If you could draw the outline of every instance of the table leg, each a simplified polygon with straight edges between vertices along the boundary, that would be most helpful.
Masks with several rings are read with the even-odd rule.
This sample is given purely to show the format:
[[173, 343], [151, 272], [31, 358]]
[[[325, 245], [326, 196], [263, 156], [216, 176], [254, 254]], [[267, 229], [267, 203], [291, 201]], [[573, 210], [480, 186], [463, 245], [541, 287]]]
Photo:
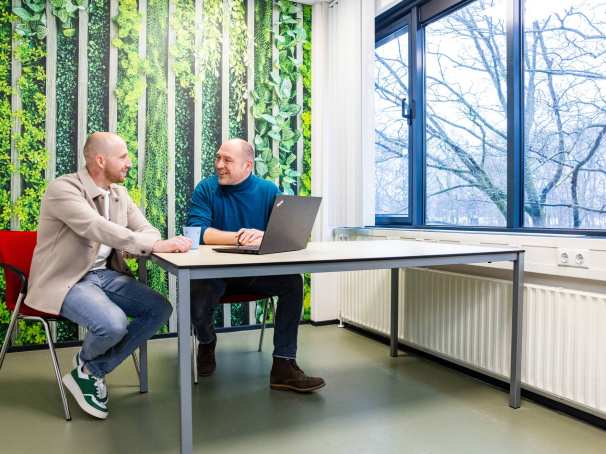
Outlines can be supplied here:
[[392, 357], [396, 357], [398, 354], [398, 317], [399, 295], [399, 268], [391, 269], [391, 319], [390, 342], [390, 353]]
[[147, 349], [147, 340], [139, 346], [139, 371], [140, 389], [140, 393], [148, 393], [148, 372]]
[[[140, 393], [148, 393], [148, 372], [147, 349], [147, 341], [140, 345], [139, 350], [139, 373], [140, 389]], [[142, 283], [147, 284], [147, 272], [146, 259], [142, 258], [138, 258], [138, 275], [139, 279]]]
[[513, 263], [512, 315], [511, 350], [510, 383], [510, 407], [515, 409], [520, 407], [521, 403], [521, 370], [523, 313], [524, 275], [524, 253], [522, 252], [517, 254], [517, 258]]
[[190, 308], [190, 273], [187, 269], [178, 271], [177, 280], [178, 294], [177, 292], [178, 330], [178, 352], [179, 374], [180, 402], [180, 438], [181, 454], [191, 454], [193, 445], [192, 428], [192, 385], [191, 381], [192, 373], [191, 367]]

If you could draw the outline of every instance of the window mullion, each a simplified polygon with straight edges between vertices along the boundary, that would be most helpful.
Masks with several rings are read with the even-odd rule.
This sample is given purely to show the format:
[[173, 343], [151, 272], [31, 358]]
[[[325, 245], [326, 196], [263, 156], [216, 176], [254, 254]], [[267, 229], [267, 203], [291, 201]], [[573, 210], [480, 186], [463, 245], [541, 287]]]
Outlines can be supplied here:
[[507, 134], [507, 148], [508, 152], [507, 167], [507, 228], [519, 228], [523, 226], [524, 182], [524, 128], [523, 71], [523, 63], [522, 59], [523, 43], [522, 0], [508, 0], [507, 5]]
[[425, 224], [425, 199], [426, 195], [425, 174], [425, 109], [424, 64], [424, 34], [418, 19], [418, 7], [413, 7], [410, 14], [409, 35], [409, 69], [409, 78], [410, 96], [413, 104], [414, 116], [409, 132], [410, 186], [409, 191], [410, 217], [412, 226], [421, 226]]

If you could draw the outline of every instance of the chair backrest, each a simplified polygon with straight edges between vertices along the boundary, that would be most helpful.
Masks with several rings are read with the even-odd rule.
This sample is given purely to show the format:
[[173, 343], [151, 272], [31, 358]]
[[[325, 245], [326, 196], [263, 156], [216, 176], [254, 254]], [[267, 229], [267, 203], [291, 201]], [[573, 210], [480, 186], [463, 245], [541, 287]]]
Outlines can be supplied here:
[[[33, 231], [16, 231], [0, 230], [0, 263], [11, 265], [19, 270], [28, 278], [33, 254], [37, 239], [37, 232]], [[6, 297], [6, 302], [8, 309], [12, 311], [14, 309], [21, 287], [21, 282], [17, 274], [4, 268], [6, 287], [5, 293]]]

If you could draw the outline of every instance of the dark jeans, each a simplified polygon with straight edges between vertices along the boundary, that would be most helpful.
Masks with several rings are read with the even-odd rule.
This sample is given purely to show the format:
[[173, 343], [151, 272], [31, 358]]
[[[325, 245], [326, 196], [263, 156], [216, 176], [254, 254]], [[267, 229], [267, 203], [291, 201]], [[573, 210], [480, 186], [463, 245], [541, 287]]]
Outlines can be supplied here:
[[301, 275], [283, 275], [281, 276], [266, 276], [222, 279], [197, 280], [191, 282], [191, 318], [198, 339], [203, 345], [213, 342], [216, 338], [213, 320], [214, 309], [224, 295], [260, 293], [279, 297], [274, 323], [274, 349], [273, 356], [288, 358], [296, 358], [298, 327], [301, 315], [303, 302], [303, 281]]

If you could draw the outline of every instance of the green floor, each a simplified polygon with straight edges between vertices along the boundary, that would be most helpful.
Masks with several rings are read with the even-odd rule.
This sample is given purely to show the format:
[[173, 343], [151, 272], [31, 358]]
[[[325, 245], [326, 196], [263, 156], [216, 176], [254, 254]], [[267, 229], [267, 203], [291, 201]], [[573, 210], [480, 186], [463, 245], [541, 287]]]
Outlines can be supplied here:
[[[196, 452], [215, 453], [481, 453], [606, 453], [606, 432], [528, 401], [518, 411], [508, 408], [506, 393], [424, 359], [403, 355], [396, 359], [389, 358], [387, 346], [335, 326], [313, 327], [308, 325], [301, 328], [299, 362], [307, 372], [324, 376], [328, 386], [313, 395], [300, 395], [269, 390], [268, 377], [271, 361], [271, 341], [266, 339], [266, 352], [256, 353], [257, 331], [221, 334], [219, 340], [217, 374], [193, 388], [194, 447]], [[178, 453], [178, 397], [175, 338], [150, 342], [150, 394], [140, 395], [132, 362], [126, 362], [109, 376], [110, 416], [105, 422], [85, 416], [70, 397], [73, 420], [65, 423], [47, 351], [10, 353], [0, 373], [0, 453], [86, 453]], [[60, 360], [66, 371], [75, 349], [59, 349]]]

